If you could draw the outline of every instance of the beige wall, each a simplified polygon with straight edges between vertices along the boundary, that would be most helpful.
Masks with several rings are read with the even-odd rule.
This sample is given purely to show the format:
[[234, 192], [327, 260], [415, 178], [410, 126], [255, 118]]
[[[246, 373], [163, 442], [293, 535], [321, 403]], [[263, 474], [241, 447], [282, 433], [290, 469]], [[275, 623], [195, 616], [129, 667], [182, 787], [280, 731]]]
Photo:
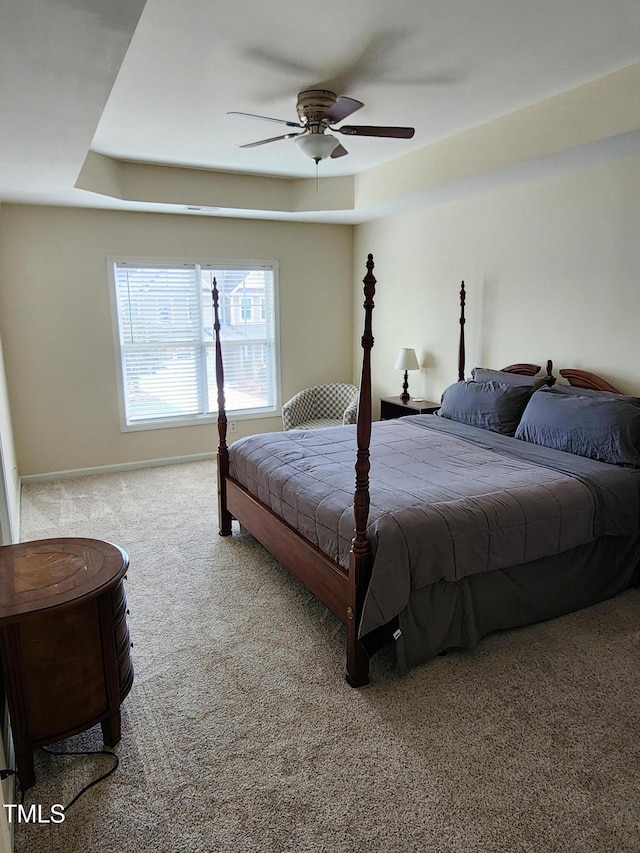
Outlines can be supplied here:
[[[0, 223], [0, 333], [3, 343], [18, 463], [21, 476], [199, 454], [215, 450], [217, 439], [215, 424], [124, 433], [120, 431], [113, 335], [106, 260], [109, 255], [273, 259], [280, 263], [280, 321], [283, 400], [304, 386], [326, 381], [350, 381], [352, 374], [352, 227], [187, 216], [3, 205]], [[238, 421], [238, 435], [281, 428], [280, 417]]]
[[10, 544], [19, 540], [20, 520], [20, 481], [17, 462], [4, 364], [1, 340], [0, 343], [0, 544]]
[[467, 290], [467, 374], [476, 365], [497, 368], [522, 360], [543, 364], [551, 357], [556, 368], [575, 367], [596, 371], [627, 392], [640, 393], [640, 336], [636, 333], [640, 310], [640, 236], [640, 158], [634, 158], [470, 197], [463, 200], [358, 226], [354, 242], [355, 296], [354, 325], [359, 335], [361, 316], [361, 273], [357, 260], [367, 252], [374, 252], [378, 282], [374, 326], [375, 345], [373, 355], [374, 398], [401, 392], [402, 376], [392, 368], [399, 348], [413, 346], [427, 367], [409, 376], [410, 393], [437, 401], [443, 389], [457, 378], [458, 314], [460, 281], [464, 279]]
[[[20, 520], [20, 478], [18, 470], [5, 369], [2, 342], [0, 338], [0, 544], [10, 544], [19, 540]], [[2, 849], [1, 838], [1, 825], [0, 828], [0, 849]], [[0, 217], [3, 209], [0, 204]]]
[[[392, 367], [400, 346], [414, 347], [426, 367], [410, 376], [410, 392], [435, 400], [457, 376], [458, 294], [462, 278], [467, 286], [467, 372], [476, 364], [497, 368], [513, 361], [554, 361], [555, 369], [572, 366], [595, 370], [627, 392], [640, 393], [640, 345], [635, 329], [640, 310], [640, 288], [636, 285], [640, 261], [640, 158], [634, 158], [493, 191], [355, 227], [3, 205], [0, 223], [0, 322], [19, 469], [22, 476], [210, 452], [216, 448], [215, 428], [207, 425], [121, 434], [106, 261], [108, 255], [241, 257], [274, 258], [280, 262], [280, 305], [283, 400], [305, 385], [333, 379], [347, 381], [359, 371], [364, 262], [369, 251], [374, 253], [378, 283], [374, 320], [373, 397], [399, 393], [402, 379]], [[238, 435], [281, 428], [279, 417], [239, 422]], [[358, 284], [351, 299], [353, 277]]]

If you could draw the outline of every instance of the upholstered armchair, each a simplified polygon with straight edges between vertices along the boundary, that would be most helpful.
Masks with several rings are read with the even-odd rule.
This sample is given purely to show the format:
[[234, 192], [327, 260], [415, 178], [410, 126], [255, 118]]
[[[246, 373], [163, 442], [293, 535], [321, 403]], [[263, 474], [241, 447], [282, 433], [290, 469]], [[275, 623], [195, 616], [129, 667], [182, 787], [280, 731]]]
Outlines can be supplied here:
[[299, 392], [282, 406], [283, 430], [300, 429], [313, 429], [355, 423], [357, 414], [358, 394], [358, 388], [350, 384], [342, 383], [331, 383], [310, 387]]

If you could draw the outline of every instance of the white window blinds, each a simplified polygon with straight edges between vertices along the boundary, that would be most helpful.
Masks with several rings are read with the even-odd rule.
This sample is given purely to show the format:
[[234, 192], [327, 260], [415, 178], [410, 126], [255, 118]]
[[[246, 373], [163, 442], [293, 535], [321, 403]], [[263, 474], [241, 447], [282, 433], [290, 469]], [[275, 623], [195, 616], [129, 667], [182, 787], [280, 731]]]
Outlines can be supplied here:
[[225, 373], [225, 402], [228, 413], [255, 413], [273, 411], [277, 406], [276, 285], [275, 264], [247, 264], [240, 267], [211, 263], [144, 264], [131, 261], [115, 261], [113, 265], [115, 301], [117, 311], [124, 419], [127, 426], [163, 421], [192, 420], [215, 414], [217, 407], [213, 327], [212, 284], [215, 276], [219, 292], [222, 349]]

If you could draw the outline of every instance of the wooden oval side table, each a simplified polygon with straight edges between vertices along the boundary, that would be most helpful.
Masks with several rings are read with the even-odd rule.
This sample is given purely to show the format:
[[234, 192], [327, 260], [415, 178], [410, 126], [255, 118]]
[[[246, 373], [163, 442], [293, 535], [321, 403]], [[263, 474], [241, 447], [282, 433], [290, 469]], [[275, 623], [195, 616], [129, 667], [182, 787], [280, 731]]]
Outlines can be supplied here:
[[95, 539], [70, 537], [39, 540], [0, 547], [0, 651], [19, 779], [23, 792], [35, 783], [33, 747], [57, 742], [101, 723], [105, 745], [115, 746], [121, 738], [120, 705], [132, 686], [133, 678], [124, 580], [129, 564], [128, 554], [115, 545]]

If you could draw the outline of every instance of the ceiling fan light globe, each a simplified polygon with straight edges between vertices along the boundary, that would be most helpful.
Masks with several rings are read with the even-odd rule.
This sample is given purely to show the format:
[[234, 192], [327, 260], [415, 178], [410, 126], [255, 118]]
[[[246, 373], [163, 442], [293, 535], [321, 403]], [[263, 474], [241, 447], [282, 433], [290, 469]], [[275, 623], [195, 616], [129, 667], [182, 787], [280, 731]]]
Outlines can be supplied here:
[[294, 141], [304, 155], [305, 156], [317, 163], [321, 160], [328, 158], [339, 144], [338, 139], [329, 134], [321, 134], [313, 133], [298, 136]]

